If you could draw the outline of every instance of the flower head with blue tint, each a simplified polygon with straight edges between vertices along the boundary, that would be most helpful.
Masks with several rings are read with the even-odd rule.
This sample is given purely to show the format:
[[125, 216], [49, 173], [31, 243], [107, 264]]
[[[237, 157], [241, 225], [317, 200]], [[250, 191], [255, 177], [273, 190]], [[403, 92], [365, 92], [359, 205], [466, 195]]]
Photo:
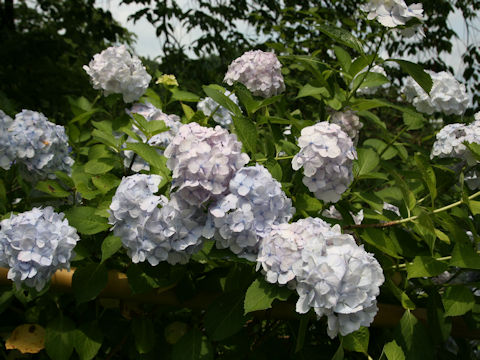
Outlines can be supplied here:
[[0, 110], [0, 167], [6, 170], [10, 169], [11, 165], [15, 160], [15, 156], [14, 147], [11, 141], [8, 130], [12, 123], [13, 123], [13, 119]]

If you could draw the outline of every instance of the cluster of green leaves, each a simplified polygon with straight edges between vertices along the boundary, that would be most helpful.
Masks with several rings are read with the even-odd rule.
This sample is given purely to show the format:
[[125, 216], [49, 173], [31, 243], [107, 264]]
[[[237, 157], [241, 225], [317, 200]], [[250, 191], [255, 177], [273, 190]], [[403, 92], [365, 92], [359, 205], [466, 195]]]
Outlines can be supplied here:
[[[310, 314], [300, 317], [294, 310], [296, 295], [293, 291], [267, 283], [254, 263], [238, 258], [227, 250], [217, 250], [212, 240], [184, 266], [162, 263], [155, 267], [144, 264], [132, 264], [118, 238], [110, 232], [108, 208], [122, 176], [130, 175], [130, 167], [124, 165], [123, 151], [127, 149], [149, 162], [152, 173], [163, 175], [159, 193], [169, 195], [171, 176], [163, 158], [131, 129], [133, 124], [148, 138], [167, 129], [162, 121], [147, 121], [141, 116], [127, 116], [120, 96], [97, 97], [93, 102], [82, 96], [69, 102], [73, 117], [66, 126], [75, 157], [75, 164], [71, 176], [57, 172], [57, 179], [30, 185], [21, 169], [2, 170], [0, 181], [1, 212], [3, 217], [48, 204], [63, 212], [81, 236], [72, 265], [75, 269], [70, 293], [51, 287], [40, 292], [4, 287], [0, 298], [1, 334], [7, 336], [18, 324], [37, 323], [46, 328], [45, 350], [38, 357], [59, 360], [72, 358], [89, 359], [152, 359], [160, 356], [173, 359], [313, 358], [338, 359], [468, 359], [479, 353], [478, 344], [461, 337], [478, 334], [480, 307], [475, 291], [479, 285], [480, 256], [477, 252], [480, 210], [479, 194], [463, 186], [463, 169], [455, 170], [455, 159], [429, 159], [435, 130], [425, 117], [399, 99], [395, 87], [367, 98], [356, 95], [359, 88], [381, 85], [389, 81], [383, 76], [369, 72], [373, 65], [395, 62], [427, 91], [431, 88], [431, 79], [417, 64], [396, 59], [381, 59], [376, 52], [364, 54], [365, 44], [341, 28], [323, 25], [318, 29], [334, 43], [335, 60], [325, 61], [320, 52], [300, 56], [288, 46], [282, 48], [287, 92], [268, 99], [255, 98], [241, 83], [233, 87], [241, 105], [231, 102], [219, 85], [204, 85], [201, 94], [171, 85], [157, 85], [148, 90], [142, 99], [169, 113], [182, 114], [183, 123], [195, 121], [204, 126], [215, 126], [213, 119], [194, 109], [202, 96], [209, 96], [233, 114], [231, 131], [236, 134], [254, 163], [264, 164], [292, 200], [296, 209], [295, 220], [309, 216], [318, 217], [330, 206], [314, 198], [302, 182], [302, 173], [291, 170], [291, 158], [299, 151], [296, 141], [302, 129], [319, 121], [328, 121], [331, 111], [350, 108], [356, 111], [364, 125], [359, 138], [353, 184], [336, 205], [344, 220], [327, 220], [339, 224], [379, 260], [386, 278], [378, 299], [385, 327], [363, 328], [349, 335], [332, 340], [327, 336], [325, 319], [318, 321]], [[363, 210], [365, 219], [361, 225], [355, 225], [351, 214]], [[399, 207], [401, 216], [384, 209], [385, 202]], [[119, 273], [127, 275], [127, 284], [113, 281]], [[448, 280], [440, 277], [446, 270], [451, 274]], [[471, 151], [479, 157], [478, 147], [471, 146]], [[284, 133], [286, 126], [291, 126], [290, 134]]]

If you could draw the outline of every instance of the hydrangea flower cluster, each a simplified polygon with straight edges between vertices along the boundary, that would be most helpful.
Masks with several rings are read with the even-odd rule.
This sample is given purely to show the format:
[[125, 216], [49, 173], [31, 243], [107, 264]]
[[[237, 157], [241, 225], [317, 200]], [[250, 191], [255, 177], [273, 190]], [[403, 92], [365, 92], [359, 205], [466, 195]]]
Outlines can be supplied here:
[[109, 47], [98, 54], [95, 54], [88, 66], [82, 66], [90, 77], [94, 89], [103, 90], [105, 96], [112, 94], [122, 94], [123, 100], [127, 103], [138, 100], [145, 92], [151, 80], [151, 76], [146, 71], [139, 58], [130, 54], [125, 45]]
[[272, 283], [287, 284], [295, 288], [299, 296], [296, 307], [298, 313], [307, 313], [312, 307], [319, 317], [326, 315], [328, 319], [328, 334], [332, 338], [338, 334], [346, 335], [357, 330], [362, 326], [369, 326], [377, 312], [376, 297], [379, 293], [379, 288], [384, 281], [382, 269], [372, 254], [367, 253], [362, 246], [358, 246], [351, 235], [342, 234], [338, 225], [333, 227], [319, 219], [306, 218], [291, 224], [282, 224], [274, 227], [270, 235], [263, 240], [257, 261], [265, 273], [267, 281]]
[[337, 202], [353, 180], [353, 161], [357, 156], [353, 143], [347, 134], [341, 130], [340, 126], [326, 122], [322, 122], [302, 129], [298, 142], [301, 149], [292, 160], [292, 166], [295, 171], [303, 167], [304, 171], [303, 183], [314, 193], [317, 198], [326, 202]]
[[0, 266], [9, 266], [8, 279], [13, 280], [18, 288], [22, 283], [39, 291], [42, 290], [56, 270], [70, 268], [70, 260], [74, 255], [73, 248], [80, 239], [75, 228], [70, 226], [63, 213], [56, 213], [51, 206], [44, 208], [34, 208], [30, 211], [15, 215], [0, 222]]
[[431, 115], [435, 112], [442, 112], [448, 115], [454, 114], [458, 115], [462, 115], [468, 106], [469, 101], [465, 86], [457, 81], [454, 76], [446, 72], [436, 73], [432, 71], [427, 71], [432, 78], [433, 84], [430, 94], [427, 94], [416, 82], [412, 77], [407, 78], [403, 91], [408, 101], [412, 103], [418, 111]]
[[6, 170], [10, 169], [11, 165], [15, 159], [15, 154], [13, 153], [8, 134], [8, 128], [12, 125], [13, 119], [7, 115], [0, 109], [0, 167]]
[[166, 149], [164, 154], [167, 159], [167, 166], [172, 172], [172, 188], [176, 188], [182, 198], [192, 205], [198, 206], [211, 199], [214, 200], [227, 192], [229, 183], [235, 172], [248, 163], [249, 159], [248, 155], [241, 152], [242, 144], [238, 141], [235, 135], [220, 127], [210, 128], [203, 127], [196, 123], [190, 123], [181, 126], [178, 132]]
[[377, 19], [383, 26], [391, 28], [401, 25], [405, 25], [410, 19], [415, 18], [422, 20], [423, 18], [423, 8], [421, 3], [416, 3], [409, 6], [406, 4], [404, 0], [370, 0], [368, 3], [360, 6], [361, 11], [368, 12], [367, 18], [370, 20]]
[[464, 144], [464, 142], [480, 144], [480, 122], [475, 122], [469, 125], [467, 125], [458, 123], [450, 124], [444, 127], [437, 133], [435, 142], [432, 149], [431, 157], [439, 157], [443, 158], [445, 157], [458, 158], [466, 161], [469, 166], [474, 166], [477, 162], [473, 155]]
[[353, 110], [349, 110], [342, 112], [337, 112], [333, 113], [330, 119], [330, 123], [339, 125], [342, 130], [350, 137], [355, 145], [358, 143], [359, 134], [360, 130], [363, 126], [363, 123], [361, 123], [359, 118]]
[[258, 164], [254, 166], [241, 168], [230, 181], [229, 188], [230, 193], [208, 208], [216, 231], [215, 235], [217, 248], [228, 248], [237, 255], [252, 261], [256, 259], [260, 240], [270, 233], [273, 225], [288, 222], [293, 215], [294, 211], [291, 200], [284, 193], [279, 182], [275, 180], [266, 168]]
[[[229, 110], [224, 107], [220, 105], [210, 97], [206, 97], [200, 101], [197, 105], [198, 110], [200, 110], [207, 116], [211, 116], [215, 122], [219, 124], [223, 127], [228, 128], [232, 122], [232, 115]], [[235, 94], [231, 93], [230, 91], [226, 90], [224, 95], [230, 98], [235, 104], [239, 105], [238, 99]]]
[[190, 206], [173, 193], [170, 201], [164, 196], [155, 195], [162, 178], [157, 175], [134, 174], [123, 178], [112, 199], [109, 222], [113, 225], [114, 234], [121, 238], [123, 245], [134, 263], [148, 261], [153, 267], [161, 261], [166, 261], [171, 264], [186, 263], [191, 255], [201, 247], [201, 235], [212, 236], [205, 229], [205, 215], [198, 209]]
[[71, 172], [71, 167], [74, 163], [73, 159], [69, 157], [69, 151], [68, 139], [63, 126], [57, 125], [51, 122], [41, 113], [28, 110], [24, 110], [18, 113], [8, 129], [8, 140], [10, 148], [10, 154], [13, 154], [15, 159], [21, 162], [33, 174], [41, 178], [55, 178], [54, 172], [57, 171]]
[[[166, 114], [156, 107], [149, 103], [142, 104], [141, 102], [133, 105], [131, 109], [125, 111], [129, 114], [138, 114], [143, 116], [146, 121], [151, 121], [162, 120], [169, 129], [168, 131], [159, 133], [151, 137], [148, 141], [144, 134], [133, 124], [133, 131], [145, 142], [146, 140], [149, 145], [162, 148], [166, 148], [178, 131], [179, 127], [182, 125], [179, 117], [173, 114], [169, 115]], [[134, 161], [131, 168], [132, 171], [137, 172], [144, 170], [148, 171], [150, 168], [149, 164], [139, 156], [137, 156]], [[130, 150], [125, 150], [124, 153], [125, 158], [124, 161], [124, 166], [129, 167], [134, 156], [134, 152]], [[163, 155], [163, 149], [157, 149], [158, 155]], [[136, 142], [136, 140], [129, 137], [126, 142]]]
[[246, 86], [254, 95], [268, 98], [285, 91], [285, 86], [283, 77], [281, 73], [281, 64], [274, 53], [257, 50], [246, 52], [240, 57], [233, 61], [229, 66], [223, 81], [232, 86], [234, 82], [239, 82]]

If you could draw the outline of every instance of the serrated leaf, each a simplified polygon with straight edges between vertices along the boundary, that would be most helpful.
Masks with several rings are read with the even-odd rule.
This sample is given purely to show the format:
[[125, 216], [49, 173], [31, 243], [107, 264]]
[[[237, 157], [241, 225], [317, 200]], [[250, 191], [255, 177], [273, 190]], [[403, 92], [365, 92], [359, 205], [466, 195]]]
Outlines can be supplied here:
[[69, 224], [77, 229], [79, 233], [87, 235], [92, 235], [106, 230], [110, 228], [106, 218], [101, 217], [95, 214], [96, 209], [92, 207], [81, 206], [79, 207], [74, 207], [66, 210], [65, 215], [68, 220]]
[[383, 352], [387, 358], [389, 360], [405, 360], [405, 355], [402, 349], [395, 341], [392, 341], [384, 345]]
[[255, 124], [249, 119], [243, 116], [232, 116], [236, 134], [238, 135], [239, 139], [245, 147], [251, 154], [256, 154], [257, 137], [258, 138], [257, 130]]
[[74, 273], [72, 279], [72, 287], [75, 298], [78, 304], [95, 299], [104, 288], [108, 281], [108, 272], [104, 264], [90, 264], [86, 266], [77, 268]]
[[462, 268], [464, 268], [480, 270], [480, 255], [476, 251], [473, 245], [465, 242], [460, 241], [456, 243], [452, 253], [452, 258], [450, 262], [450, 266], [456, 266]]
[[315, 198], [307, 194], [303, 193], [299, 194], [296, 198], [295, 206], [297, 210], [303, 210], [309, 212], [317, 212], [322, 210], [323, 206], [322, 202]]
[[98, 352], [102, 344], [103, 340], [103, 335], [96, 321], [92, 322], [83, 324], [73, 332], [73, 339], [74, 347], [76, 351], [79, 356], [80, 360], [90, 360], [94, 358]]
[[387, 278], [385, 282], [386, 286], [401, 303], [403, 308], [407, 309], [408, 310], [414, 310], [416, 307], [412, 300], [410, 299], [406, 293], [397, 287], [393, 281], [389, 278]]
[[433, 82], [429, 74], [425, 72], [422, 66], [418, 64], [409, 61], [397, 59], [390, 59], [390, 61], [394, 61], [399, 64], [402, 70], [410, 75], [424, 90], [428, 95], [432, 88]]
[[422, 277], [432, 277], [438, 275], [442, 273], [448, 269], [448, 265], [431, 257], [427, 256], [418, 256], [414, 258], [413, 263], [407, 263], [408, 279]]
[[94, 175], [104, 174], [110, 171], [114, 166], [112, 163], [112, 159], [110, 158], [100, 158], [96, 159], [93, 159], [89, 161], [85, 164], [85, 172]]
[[349, 47], [360, 53], [363, 53], [363, 46], [362, 42], [350, 33], [350, 32], [343, 29], [332, 26], [325, 24], [320, 24], [316, 26], [320, 31], [339, 43], [340, 43]]
[[473, 215], [477, 215], [480, 214], [480, 201], [469, 200], [468, 205]]
[[127, 150], [131, 150], [135, 152], [139, 156], [149, 163], [152, 166], [157, 168], [161, 170], [165, 168], [165, 163], [161, 160], [162, 155], [159, 155], [156, 149], [148, 144], [144, 143], [127, 143]]
[[107, 173], [107, 174], [98, 175], [92, 177], [92, 183], [104, 194], [105, 194], [112, 189], [116, 187], [120, 184], [121, 180], [117, 177], [111, 173]]
[[111, 235], [104, 239], [101, 246], [102, 256], [101, 263], [105, 262], [105, 261], [118, 251], [122, 246], [122, 242], [120, 238], [116, 236]]
[[195, 328], [193, 328], [183, 336], [180, 339], [173, 347], [172, 352], [172, 358], [176, 360], [209, 360], [213, 359], [213, 352], [210, 344], [207, 338], [203, 335], [201, 331]]
[[291, 293], [286, 287], [280, 287], [277, 285], [269, 283], [262, 279], [257, 279], [250, 285], [247, 291], [245, 296], [244, 307], [244, 314], [254, 311], [267, 309], [271, 307], [272, 303], [275, 299], [284, 300], [288, 299], [288, 298]]
[[404, 112], [402, 115], [404, 124], [407, 125], [407, 130], [417, 130], [423, 128], [425, 124], [425, 118], [421, 115], [417, 113], [411, 112]]
[[421, 360], [433, 359], [434, 350], [427, 332], [425, 328], [411, 312], [407, 310], [401, 318], [397, 331], [396, 341], [402, 348], [404, 350], [406, 359]]
[[363, 175], [366, 175], [373, 171], [380, 163], [380, 159], [378, 155], [374, 150], [367, 148], [359, 148], [357, 151], [358, 159], [356, 163], [356, 173], [359, 178]]
[[244, 315], [244, 295], [240, 292], [234, 292], [232, 293], [226, 293], [212, 303], [206, 312], [204, 325], [210, 338], [215, 341], [220, 341], [229, 337], [241, 330], [247, 318]]
[[47, 324], [45, 338], [45, 345], [46, 351], [49, 357], [54, 360], [68, 360], [72, 354], [74, 346], [73, 337], [73, 333], [75, 329], [75, 325], [73, 321], [67, 317], [60, 315]]
[[469, 311], [472, 310], [475, 304], [475, 299], [472, 293], [472, 291], [464, 286], [452, 286], [447, 288], [442, 296], [442, 300], [445, 310], [445, 316], [459, 316], [463, 315]]
[[356, 86], [359, 86], [359, 88], [369, 88], [378, 87], [387, 83], [389, 83], [389, 80], [383, 74], [372, 72], [367, 73], [365, 72], [366, 73], [361, 73], [356, 76], [353, 82], [352, 88], [354, 89], [358, 87]]
[[352, 59], [349, 53], [342, 48], [338, 46], [334, 46], [334, 51], [337, 59], [341, 65], [342, 69], [346, 72], [348, 72], [350, 68], [352, 61]]
[[360, 329], [343, 337], [342, 338], [342, 342], [343, 348], [349, 351], [362, 352], [360, 353], [368, 354], [369, 334], [369, 330], [365, 327], [361, 327]]
[[310, 96], [318, 98], [318, 96], [324, 97], [325, 98], [329, 98], [331, 97], [329, 92], [327, 88], [325, 87], [315, 87], [309, 84], [306, 84], [300, 89], [298, 94], [296, 98], [297, 99], [305, 97]]
[[383, 252], [395, 258], [399, 259], [402, 257], [398, 253], [397, 249], [395, 245], [390, 238], [386, 236], [384, 230], [377, 229], [371, 228], [367, 228], [361, 233], [361, 238], [369, 244], [373, 246]]
[[36, 186], [35, 188], [38, 190], [48, 194], [54, 197], [63, 198], [70, 196], [71, 194], [60, 186], [56, 181], [52, 180], [46, 180], [44, 181], [39, 181]]

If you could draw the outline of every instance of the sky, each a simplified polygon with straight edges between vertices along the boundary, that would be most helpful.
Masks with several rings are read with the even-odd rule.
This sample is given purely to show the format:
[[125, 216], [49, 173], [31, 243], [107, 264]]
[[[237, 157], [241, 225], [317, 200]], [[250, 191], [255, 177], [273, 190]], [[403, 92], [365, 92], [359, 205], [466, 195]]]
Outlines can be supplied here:
[[[145, 7], [140, 4], [119, 5], [121, 0], [96, 0], [97, 5], [112, 12], [113, 17], [132, 32], [137, 35], [137, 40], [134, 49], [138, 55], [151, 58], [161, 60], [161, 43], [155, 32], [156, 30], [144, 17], [135, 23], [127, 20], [129, 15]], [[445, 62], [452, 67], [455, 71], [454, 75], [460, 80], [462, 80], [462, 74], [465, 66], [461, 60], [461, 54], [463, 54], [466, 48], [468, 34], [464, 23], [462, 14], [458, 12], [449, 16], [448, 21], [460, 37], [453, 42], [453, 50], [451, 54], [442, 53], [441, 55]], [[183, 39], [185, 45], [192, 39], [192, 35], [188, 38], [180, 26], [176, 26], [175, 31], [178, 39]], [[475, 24], [478, 29], [480, 29], [480, 17]], [[243, 31], [251, 32], [254, 30], [247, 28]], [[480, 32], [477, 32], [477, 41], [480, 41], [479, 36]], [[472, 33], [469, 38], [472, 39]]]

